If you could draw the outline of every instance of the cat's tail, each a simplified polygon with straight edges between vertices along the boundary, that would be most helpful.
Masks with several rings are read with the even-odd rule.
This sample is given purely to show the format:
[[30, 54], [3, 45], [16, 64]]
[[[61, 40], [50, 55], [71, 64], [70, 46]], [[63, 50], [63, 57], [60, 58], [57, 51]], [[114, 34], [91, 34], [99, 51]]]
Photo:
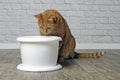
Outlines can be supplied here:
[[100, 51], [102, 52], [89, 53], [76, 53], [75, 51], [75, 58], [98, 58], [104, 55], [105, 54], [107, 53], [104, 51]]

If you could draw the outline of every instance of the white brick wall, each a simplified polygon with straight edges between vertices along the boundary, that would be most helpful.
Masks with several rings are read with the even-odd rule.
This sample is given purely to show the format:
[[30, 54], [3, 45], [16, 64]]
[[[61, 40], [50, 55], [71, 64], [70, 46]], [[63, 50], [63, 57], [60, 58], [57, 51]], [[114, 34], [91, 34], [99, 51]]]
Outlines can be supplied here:
[[34, 35], [39, 35], [38, 27], [37, 22], [33, 15], [34, 15], [43, 11], [47, 9], [57, 9], [66, 19], [74, 36], [75, 36], [77, 42], [82, 43], [120, 43], [120, 0], [0, 0], [0, 43], [7, 43], [16, 42], [16, 38], [19, 36]]

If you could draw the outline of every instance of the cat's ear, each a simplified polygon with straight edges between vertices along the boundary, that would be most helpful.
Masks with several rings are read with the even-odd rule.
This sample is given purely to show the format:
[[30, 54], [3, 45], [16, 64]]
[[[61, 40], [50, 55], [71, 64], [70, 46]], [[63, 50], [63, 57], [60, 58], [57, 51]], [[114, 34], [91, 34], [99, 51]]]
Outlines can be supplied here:
[[42, 16], [41, 12], [40, 14], [39, 14], [33, 16], [40, 20]]
[[56, 16], [53, 16], [49, 18], [48, 21], [52, 23], [56, 24], [58, 20]]

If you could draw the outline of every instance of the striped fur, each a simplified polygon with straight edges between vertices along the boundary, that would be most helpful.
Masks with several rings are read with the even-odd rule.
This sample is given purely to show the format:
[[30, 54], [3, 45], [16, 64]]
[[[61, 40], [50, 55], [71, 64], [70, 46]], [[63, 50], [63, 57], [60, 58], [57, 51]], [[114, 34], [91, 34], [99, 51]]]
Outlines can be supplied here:
[[99, 52], [93, 53], [74, 53], [76, 54], [75, 57], [76, 58], [98, 58], [104, 55], [105, 54], [107, 53], [103, 51]]

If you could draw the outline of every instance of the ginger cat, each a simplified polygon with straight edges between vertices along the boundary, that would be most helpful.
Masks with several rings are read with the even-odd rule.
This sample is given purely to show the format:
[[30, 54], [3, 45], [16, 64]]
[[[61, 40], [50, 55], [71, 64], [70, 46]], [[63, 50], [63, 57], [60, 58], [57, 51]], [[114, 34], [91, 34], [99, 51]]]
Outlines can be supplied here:
[[64, 59], [71, 58], [77, 58], [86, 57], [97, 58], [105, 54], [105, 52], [88, 53], [84, 54], [85, 53], [76, 53], [75, 50], [76, 43], [75, 39], [71, 33], [71, 32], [68, 25], [66, 21], [58, 11], [54, 10], [47, 10], [42, 13], [35, 15], [35, 16], [38, 20], [39, 30], [40, 28], [40, 34], [46, 36], [58, 36], [62, 38], [62, 40], [59, 45], [60, 45], [59, 50], [59, 55], [58, 60], [60, 61], [64, 61]]

